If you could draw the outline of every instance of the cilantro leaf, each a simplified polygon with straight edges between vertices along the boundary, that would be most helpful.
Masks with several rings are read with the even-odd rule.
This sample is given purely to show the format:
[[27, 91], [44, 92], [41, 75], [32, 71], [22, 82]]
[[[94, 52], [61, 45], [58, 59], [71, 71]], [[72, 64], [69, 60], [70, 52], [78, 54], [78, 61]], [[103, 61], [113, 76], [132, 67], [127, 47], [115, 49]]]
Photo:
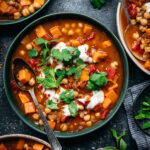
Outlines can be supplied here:
[[31, 48], [31, 50], [27, 52], [30, 57], [34, 57], [38, 56], [38, 54], [37, 50], [33, 48], [32, 50]]
[[70, 89], [72, 90], [63, 91], [60, 95], [60, 99], [63, 101], [67, 103], [70, 103], [74, 98], [74, 90]]
[[122, 131], [122, 132], [119, 137], [118, 135], [117, 137], [117, 133], [115, 129], [111, 129], [112, 133], [114, 138], [118, 141], [124, 136], [125, 136], [125, 131]]
[[71, 66], [68, 71], [67, 74], [68, 75], [73, 75], [75, 72], [76, 68], [73, 66]]
[[112, 146], [108, 146], [103, 148], [105, 149], [103, 150], [117, 150], [117, 148]]
[[148, 121], [148, 122], [144, 124], [142, 128], [145, 129], [146, 129], [150, 128], [150, 121]]
[[57, 71], [56, 74], [57, 77], [64, 75], [65, 77], [66, 73], [66, 70], [64, 69]]
[[67, 61], [67, 62], [71, 60], [72, 59], [72, 55], [71, 54], [67, 49], [63, 49], [61, 54], [63, 58], [63, 61]]
[[107, 0], [91, 0], [91, 4], [92, 4], [94, 8], [101, 8], [103, 4], [104, 5], [106, 1]]
[[80, 56], [80, 50], [79, 52], [78, 48], [74, 47], [68, 47], [64, 49], [68, 51], [69, 51], [73, 58], [76, 58]]
[[81, 64], [83, 65], [79, 65], [75, 70], [75, 74], [74, 77], [78, 80], [80, 78], [82, 70], [86, 65], [87, 64]]
[[54, 109], [59, 109], [59, 106], [58, 108], [57, 103], [55, 103], [51, 100], [49, 101], [47, 101], [46, 106], [47, 108]]
[[46, 48], [47, 46], [49, 42], [50, 41], [45, 40], [42, 38], [37, 38], [36, 42], [38, 46], [39, 45], [44, 45]]
[[69, 107], [69, 110], [72, 117], [76, 117], [78, 113], [78, 111], [77, 106], [75, 102], [71, 102], [68, 107]]
[[46, 66], [45, 65], [42, 69], [42, 71], [46, 77], [49, 77], [50, 75], [50, 68]]
[[63, 61], [63, 58], [61, 52], [60, 52], [56, 49], [52, 49], [52, 57], [53, 57], [61, 61]]
[[81, 59], [80, 59], [76, 60], [77, 67], [78, 66], [84, 64], [85, 64], [83, 60]]
[[107, 81], [106, 75], [107, 77], [107, 74], [103, 72], [95, 72], [95, 73], [91, 75], [87, 85], [86, 88], [89, 90], [97, 90], [101, 88], [102, 86], [106, 84], [108, 80]]

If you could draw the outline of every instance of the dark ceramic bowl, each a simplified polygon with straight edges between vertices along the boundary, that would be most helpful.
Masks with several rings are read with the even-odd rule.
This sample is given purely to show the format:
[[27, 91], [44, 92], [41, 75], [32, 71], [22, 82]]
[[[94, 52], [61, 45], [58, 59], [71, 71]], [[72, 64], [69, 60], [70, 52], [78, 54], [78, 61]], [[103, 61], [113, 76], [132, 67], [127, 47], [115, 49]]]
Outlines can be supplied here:
[[20, 19], [16, 20], [10, 20], [4, 21], [6, 20], [0, 20], [0, 25], [3, 25], [1, 26], [6, 25], [10, 25], [19, 23], [25, 21], [29, 19], [41, 11], [50, 1], [51, 0], [45, 0], [45, 2], [43, 6], [39, 9], [37, 10], [32, 14], [26, 17], [21, 17]]
[[51, 146], [46, 142], [40, 139], [29, 135], [21, 134], [8, 134], [10, 135], [6, 135], [0, 136], [0, 142], [2, 142], [6, 140], [6, 141], [9, 140], [7, 141], [15, 139], [13, 140], [17, 139], [21, 139], [19, 138], [24, 139], [30, 140], [36, 142], [37, 142], [46, 146], [49, 148], [51, 148]]
[[17, 36], [14, 40], [9, 48], [8, 53], [7, 51], [6, 59], [4, 67], [4, 84], [7, 97], [9, 102], [13, 109], [22, 120], [29, 126], [35, 130], [41, 133], [46, 134], [45, 131], [42, 131], [39, 126], [35, 125], [33, 121], [27, 117], [17, 104], [16, 100], [13, 97], [13, 95], [11, 89], [10, 80], [10, 76], [11, 66], [10, 61], [14, 52], [15, 48], [16, 48], [23, 37], [24, 36], [36, 26], [39, 24], [54, 20], [61, 18], [66, 19], [76, 19], [85, 21], [95, 26], [104, 32], [111, 38], [113, 42], [116, 46], [120, 54], [123, 66], [123, 86], [121, 91], [120, 96], [115, 106], [107, 116], [105, 120], [103, 120], [92, 126], [88, 128], [78, 132], [70, 132], [72, 133], [66, 132], [55, 132], [56, 136], [60, 138], [68, 138], [75, 137], [87, 134], [99, 128], [100, 128], [110, 121], [112, 118], [116, 113], [120, 107], [124, 99], [126, 92], [128, 84], [129, 76], [128, 64], [126, 55], [124, 51], [122, 46], [119, 41], [114, 34], [110, 31], [103, 25], [99, 22], [87, 16], [81, 15], [82, 14], [68, 13], [58, 13], [60, 14], [56, 14], [44, 16], [36, 20], [23, 29]]

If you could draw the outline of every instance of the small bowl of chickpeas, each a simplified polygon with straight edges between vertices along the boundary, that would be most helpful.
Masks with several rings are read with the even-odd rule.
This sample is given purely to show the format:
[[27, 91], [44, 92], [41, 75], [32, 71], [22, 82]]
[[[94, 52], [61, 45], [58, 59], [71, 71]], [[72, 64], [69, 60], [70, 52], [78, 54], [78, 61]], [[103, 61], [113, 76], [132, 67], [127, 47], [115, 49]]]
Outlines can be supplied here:
[[129, 56], [138, 67], [144, 72], [149, 75], [150, 75], [150, 23], [149, 25], [150, 19], [150, 8], [149, 10], [150, 3], [145, 0], [144, 1], [142, 0], [137, 1], [135, 0], [131, 0], [129, 1], [125, 0], [126, 6], [131, 20], [129, 25], [124, 11], [123, 8], [120, 2], [118, 5], [116, 17], [116, 21], [118, 33], [120, 39], [125, 49], [125, 50]]
[[10, 0], [4, 1], [6, 0], [1, 0], [0, 3], [0, 25], [9, 25], [19, 23], [24, 21], [32, 17], [42, 10], [48, 3], [51, 0]]

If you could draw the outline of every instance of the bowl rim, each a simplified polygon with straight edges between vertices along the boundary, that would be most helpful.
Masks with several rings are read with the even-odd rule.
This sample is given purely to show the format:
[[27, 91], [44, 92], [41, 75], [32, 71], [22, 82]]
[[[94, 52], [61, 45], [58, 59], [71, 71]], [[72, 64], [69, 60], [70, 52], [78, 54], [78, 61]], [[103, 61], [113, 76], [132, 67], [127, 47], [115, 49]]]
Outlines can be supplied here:
[[11, 25], [17, 24], [25, 21], [33, 17], [37, 14], [42, 10], [43, 10], [44, 6], [45, 8], [46, 6], [50, 1], [51, 0], [45, 0], [45, 2], [43, 6], [39, 9], [35, 11], [35, 12], [30, 15], [26, 17], [21, 17], [20, 19], [16, 20], [15, 19], [8, 21], [4, 21], [0, 20], [0, 26]]
[[41, 23], [44, 20], [49, 19], [47, 18], [66, 16], [66, 17], [70, 16], [74, 16], [78, 18], [78, 20], [89, 20], [89, 22], [93, 22], [99, 26], [99, 28], [103, 28], [105, 31], [105, 33], [109, 34], [109, 36], [116, 44], [118, 48], [117, 48], [119, 53], [122, 58], [123, 70], [123, 76], [124, 74], [123, 80], [123, 84], [122, 89], [119, 96], [118, 101], [115, 106], [108, 115], [107, 117], [108, 118], [103, 121], [101, 121], [90, 127], [86, 129], [82, 130], [78, 132], [61, 132], [55, 131], [55, 135], [59, 138], [71, 138], [78, 137], [83, 135], [88, 134], [100, 128], [110, 121], [114, 116], [120, 107], [124, 100], [128, 85], [129, 77], [129, 70], [127, 58], [126, 54], [120, 42], [114, 34], [101, 23], [98, 21], [88, 16], [82, 14], [76, 13], [65, 12], [61, 13], [57, 13], [44, 16], [41, 17], [31, 23], [24, 28], [15, 38], [11, 44], [8, 50], [6, 55], [6, 59], [4, 65], [4, 69], [3, 73], [4, 81], [5, 93], [6, 91], [7, 98], [11, 106], [16, 113], [19, 117], [22, 120], [30, 127], [35, 130], [39, 132], [39, 133], [46, 134], [45, 132], [34, 126], [27, 121], [17, 110], [12, 101], [12, 98], [9, 93], [9, 88], [5, 78], [6, 75], [8, 70], [7, 69], [8, 58], [9, 54], [12, 50], [13, 44], [14, 46], [17, 40], [22, 34], [28, 30], [28, 29], [33, 28], [33, 25]]
[[121, 4], [119, 1], [117, 8], [116, 16], [116, 20], [117, 32], [118, 32], [119, 38], [124, 48], [128, 55], [137, 66], [139, 68], [144, 72], [149, 75], [150, 75], [150, 71], [149, 71], [143, 67], [133, 55], [130, 51], [126, 43], [122, 34], [121, 27], [120, 17], [122, 16], [120, 16], [121, 12]]
[[38, 142], [42, 144], [43, 144], [49, 148], [51, 148], [50, 144], [47, 142], [41, 139], [34, 136], [23, 134], [8, 134], [0, 136], [0, 141], [3, 140], [7, 140], [11, 139], [20, 138], [31, 140], [36, 141], [34, 142]]

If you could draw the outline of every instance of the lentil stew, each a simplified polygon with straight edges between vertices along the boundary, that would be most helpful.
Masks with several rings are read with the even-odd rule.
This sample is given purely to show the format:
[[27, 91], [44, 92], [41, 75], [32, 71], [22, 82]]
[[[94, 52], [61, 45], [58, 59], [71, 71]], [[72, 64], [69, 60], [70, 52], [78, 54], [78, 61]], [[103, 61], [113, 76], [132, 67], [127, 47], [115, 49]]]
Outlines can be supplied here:
[[[105, 119], [107, 115], [115, 105], [122, 89], [123, 77], [123, 67], [120, 55], [112, 41], [108, 36], [108, 35], [96, 27], [86, 22], [78, 20], [60, 19], [58, 20], [49, 22], [39, 25], [32, 31], [23, 38], [13, 55], [12, 62], [17, 57], [24, 59], [33, 69], [36, 72], [38, 85], [36, 85], [35, 92], [37, 98], [43, 112], [53, 130], [64, 132], [68, 132], [79, 131], [94, 125], [101, 120]], [[27, 116], [28, 115], [38, 126], [39, 124], [43, 130], [43, 123], [29, 94], [29, 93], [19, 90], [15, 83], [12, 75], [10, 75], [13, 94], [19, 105]], [[23, 75], [19, 76], [23, 78], [19, 81], [27, 81], [30, 85], [30, 75], [24, 71]]]

